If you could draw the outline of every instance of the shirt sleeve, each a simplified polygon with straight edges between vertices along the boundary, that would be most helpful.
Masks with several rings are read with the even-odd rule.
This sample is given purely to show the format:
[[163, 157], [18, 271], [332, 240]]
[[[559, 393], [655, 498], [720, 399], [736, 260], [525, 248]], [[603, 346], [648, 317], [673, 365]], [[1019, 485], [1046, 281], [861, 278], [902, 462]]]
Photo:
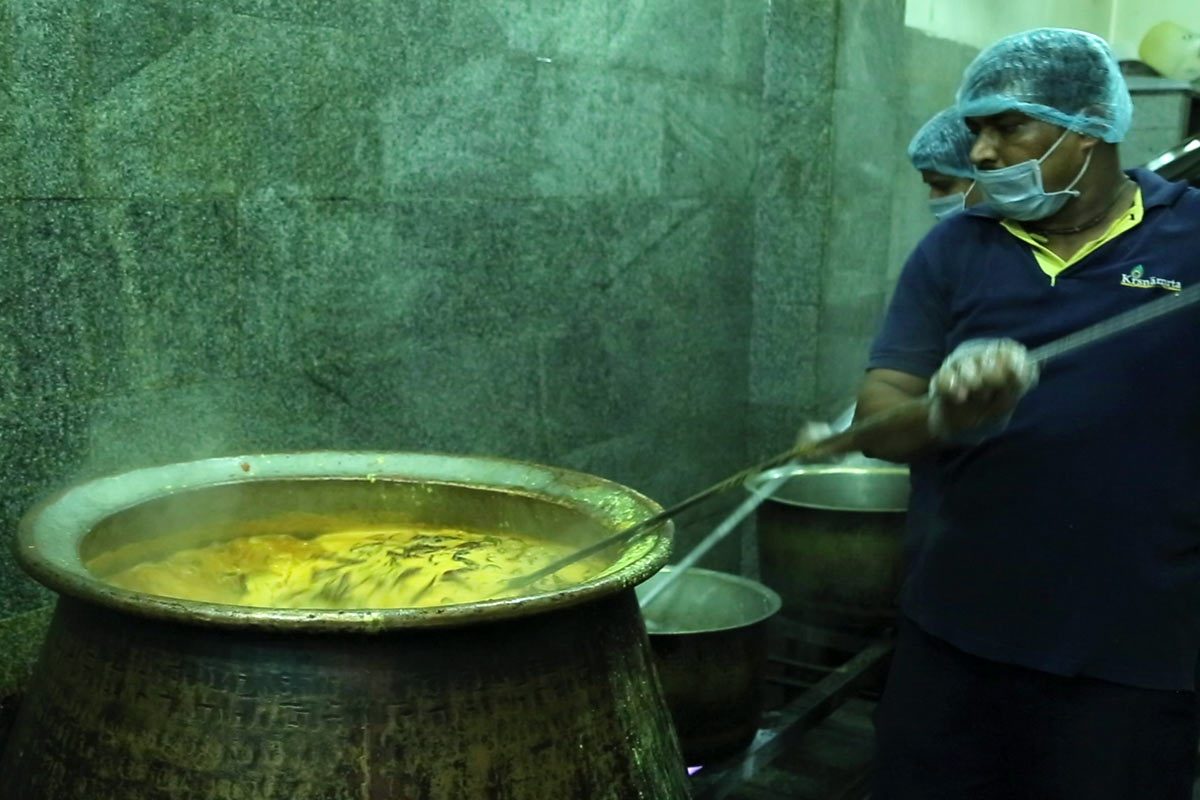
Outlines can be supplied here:
[[924, 378], [932, 376], [946, 356], [945, 345], [950, 322], [949, 295], [945, 282], [936, 272], [924, 247], [918, 247], [909, 258], [902, 271], [881, 328], [872, 345], [867, 369], [892, 369]]

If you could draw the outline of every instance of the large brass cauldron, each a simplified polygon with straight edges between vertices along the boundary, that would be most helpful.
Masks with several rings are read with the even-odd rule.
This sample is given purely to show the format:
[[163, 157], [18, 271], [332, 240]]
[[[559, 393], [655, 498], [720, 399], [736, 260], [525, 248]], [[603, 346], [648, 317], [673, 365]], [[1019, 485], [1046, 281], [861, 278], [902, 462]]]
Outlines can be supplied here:
[[162, 800], [184, 798], [214, 800], [676, 800], [688, 796], [680, 751], [661, 692], [632, 587], [661, 568], [669, 552], [669, 529], [611, 554], [611, 565], [597, 578], [556, 593], [435, 608], [349, 611], [256, 609], [153, 597], [111, 588], [84, 567], [98, 559], [116, 567], [185, 547], [270, 529], [284, 516], [316, 533], [352, 524], [427, 523], [460, 527], [507, 528], [581, 545], [656, 511], [656, 504], [628, 489], [590, 476], [517, 462], [415, 454], [311, 453], [216, 459], [133, 472], [73, 487], [30, 513], [22, 523], [17, 548], [24, 567], [61, 596], [37, 670], [0, 765], [0, 797], [28, 800]]

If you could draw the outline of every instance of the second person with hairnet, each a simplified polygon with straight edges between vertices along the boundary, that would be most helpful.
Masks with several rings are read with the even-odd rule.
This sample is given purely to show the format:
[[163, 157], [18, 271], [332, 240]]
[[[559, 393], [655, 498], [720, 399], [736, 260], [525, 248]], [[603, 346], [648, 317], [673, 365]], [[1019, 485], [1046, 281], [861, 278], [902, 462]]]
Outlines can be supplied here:
[[956, 107], [939, 112], [919, 129], [908, 146], [907, 154], [912, 165], [920, 172], [923, 182], [929, 187], [929, 209], [939, 221], [965, 209], [975, 183], [975, 169], [970, 157], [974, 137]]

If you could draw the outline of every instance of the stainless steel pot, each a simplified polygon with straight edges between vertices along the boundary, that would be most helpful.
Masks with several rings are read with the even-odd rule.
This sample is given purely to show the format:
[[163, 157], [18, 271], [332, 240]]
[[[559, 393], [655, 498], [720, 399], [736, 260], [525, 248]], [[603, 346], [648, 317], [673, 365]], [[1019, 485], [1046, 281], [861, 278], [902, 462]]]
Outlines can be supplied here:
[[[907, 466], [879, 466], [806, 465], [792, 468], [792, 477], [758, 510], [757, 527], [762, 580], [781, 595], [785, 615], [814, 624], [874, 628], [892, 621], [903, 573], [902, 550], [909, 483]], [[771, 478], [766, 473], [753, 480], [753, 484]]]
[[226, 606], [144, 595], [113, 588], [84, 565], [106, 561], [112, 567], [194, 545], [263, 531], [286, 517], [316, 533], [352, 524], [421, 523], [514, 530], [583, 545], [658, 510], [658, 505], [624, 487], [583, 474], [518, 462], [418, 454], [305, 453], [216, 459], [132, 472], [75, 486], [32, 511], [21, 524], [17, 552], [23, 567], [61, 596], [37, 669], [0, 765], [0, 797], [28, 800], [161, 800], [184, 797], [224, 800], [452, 800], [495, 797], [510, 800], [680, 799], [689, 796], [679, 752], [632, 587], [659, 569], [669, 553], [669, 529], [609, 554], [610, 566], [598, 577], [556, 593], [425, 609], [291, 610]]
[[[692, 567], [644, 611], [655, 661], [687, 763], [697, 765], [734, 754], [751, 743], [761, 722], [767, 651], [767, 624], [780, 608], [779, 595], [751, 579]], [[671, 570], [670, 566], [638, 587], [639, 596], [649, 590]]]

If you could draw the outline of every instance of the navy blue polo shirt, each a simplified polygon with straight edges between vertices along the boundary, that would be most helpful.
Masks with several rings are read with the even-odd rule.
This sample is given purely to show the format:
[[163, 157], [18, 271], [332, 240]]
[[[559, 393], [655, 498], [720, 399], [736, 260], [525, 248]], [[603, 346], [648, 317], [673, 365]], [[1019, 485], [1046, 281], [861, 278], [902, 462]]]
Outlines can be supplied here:
[[[946, 447], [912, 465], [907, 574], [901, 609], [926, 631], [980, 657], [1065, 675], [1083, 675], [1144, 688], [1192, 689], [1200, 644], [1200, 312], [1193, 307], [1045, 363], [1039, 384], [1022, 399], [1005, 431], [977, 445]], [[906, 263], [868, 364], [928, 378], [959, 343], [972, 338], [1012, 337], [1032, 349], [1087, 326], [1200, 281], [1200, 191], [1136, 169], [1129, 174], [1142, 188], [1144, 220], [1059, 274], [1053, 283], [1039, 267], [1031, 248], [984, 214], [968, 212], [939, 223], [922, 241]]]

